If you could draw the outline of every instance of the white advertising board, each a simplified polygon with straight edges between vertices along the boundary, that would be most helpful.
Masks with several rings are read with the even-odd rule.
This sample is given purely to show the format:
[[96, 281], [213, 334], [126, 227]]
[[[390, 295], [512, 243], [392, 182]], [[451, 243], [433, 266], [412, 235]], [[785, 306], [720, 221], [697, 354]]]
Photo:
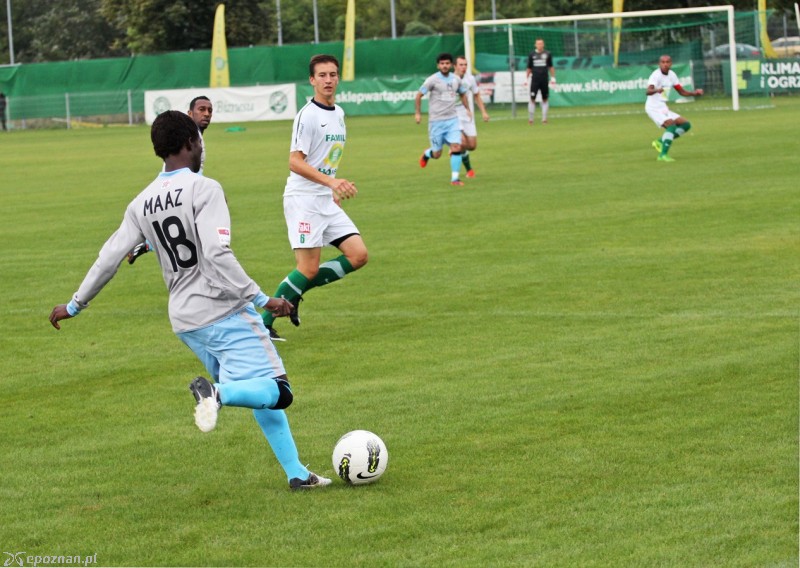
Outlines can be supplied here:
[[277, 120], [292, 120], [297, 112], [296, 103], [296, 91], [294, 83], [268, 86], [220, 88], [201, 88], [145, 91], [145, 120], [150, 125], [157, 115], [166, 110], [188, 111], [191, 100], [197, 96], [204, 95], [211, 100], [213, 107], [212, 123], [224, 123]]

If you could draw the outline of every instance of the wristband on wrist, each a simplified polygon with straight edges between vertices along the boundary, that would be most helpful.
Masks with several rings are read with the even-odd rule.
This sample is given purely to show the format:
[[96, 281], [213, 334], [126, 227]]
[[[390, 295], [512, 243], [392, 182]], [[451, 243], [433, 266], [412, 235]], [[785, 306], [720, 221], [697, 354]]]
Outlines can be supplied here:
[[67, 311], [71, 317], [77, 316], [81, 311], [81, 309], [76, 302], [72, 299], [66, 306]]
[[260, 290], [259, 291], [254, 298], [253, 301], [254, 304], [259, 307], [265, 307], [268, 302], [270, 298]]

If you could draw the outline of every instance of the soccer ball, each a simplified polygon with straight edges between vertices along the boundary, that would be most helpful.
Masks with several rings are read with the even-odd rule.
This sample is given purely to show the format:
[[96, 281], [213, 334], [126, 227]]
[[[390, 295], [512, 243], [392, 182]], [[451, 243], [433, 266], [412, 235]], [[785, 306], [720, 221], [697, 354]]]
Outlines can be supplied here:
[[343, 435], [337, 442], [333, 451], [332, 459], [333, 467], [341, 479], [350, 485], [360, 485], [375, 482], [384, 472], [388, 463], [388, 451], [383, 441], [374, 433], [364, 430], [356, 430]]

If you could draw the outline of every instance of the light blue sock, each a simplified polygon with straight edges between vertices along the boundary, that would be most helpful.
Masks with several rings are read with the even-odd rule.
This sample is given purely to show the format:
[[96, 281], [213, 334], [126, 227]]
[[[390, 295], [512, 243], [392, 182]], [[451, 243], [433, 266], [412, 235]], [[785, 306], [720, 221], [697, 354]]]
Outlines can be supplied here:
[[450, 157], [451, 165], [452, 179], [455, 180], [459, 179], [459, 173], [462, 166], [462, 156], [460, 152], [453, 152]]
[[225, 406], [245, 407], [255, 409], [267, 409], [273, 407], [278, 400], [280, 393], [276, 381], [270, 378], [258, 378], [245, 380], [233, 381], [218, 385], [221, 403]]
[[424, 156], [429, 159], [432, 157], [432, 152], [431, 148], [425, 149]]
[[285, 472], [289, 481], [293, 478], [308, 479], [309, 471], [300, 463], [297, 449], [291, 433], [286, 413], [282, 410], [263, 409], [253, 411], [255, 417], [274, 453]]

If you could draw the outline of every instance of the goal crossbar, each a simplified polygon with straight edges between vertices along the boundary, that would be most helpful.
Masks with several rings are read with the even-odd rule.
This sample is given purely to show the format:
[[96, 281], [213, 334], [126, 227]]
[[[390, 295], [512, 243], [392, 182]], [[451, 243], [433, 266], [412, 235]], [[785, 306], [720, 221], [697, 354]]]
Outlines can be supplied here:
[[[728, 24], [728, 41], [730, 46], [736, 45], [734, 7], [730, 5], [714, 6], [677, 9], [669, 9], [605, 13], [599, 14], [584, 14], [569, 16], [557, 16], [522, 18], [490, 20], [467, 21], [463, 22], [465, 52], [469, 69], [474, 69], [472, 58], [472, 36], [471, 31], [476, 27], [509, 25], [509, 36], [511, 36], [510, 26], [521, 24], [568, 22], [608, 19], [678, 15], [709, 13], [726, 13]], [[739, 110], [739, 94], [736, 74], [737, 60], [735, 49], [730, 49], [729, 54], [732, 107], [734, 111]]]

